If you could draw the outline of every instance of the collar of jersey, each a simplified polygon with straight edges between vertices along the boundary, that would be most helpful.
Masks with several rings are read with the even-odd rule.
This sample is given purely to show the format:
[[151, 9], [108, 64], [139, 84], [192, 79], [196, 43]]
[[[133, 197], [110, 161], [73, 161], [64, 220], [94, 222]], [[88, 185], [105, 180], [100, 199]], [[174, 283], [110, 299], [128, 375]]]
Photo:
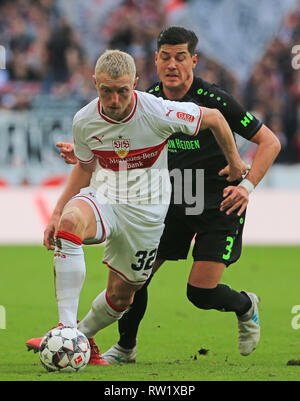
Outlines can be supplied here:
[[137, 94], [134, 90], [133, 92], [134, 104], [128, 116], [121, 120], [120, 121], [112, 119], [107, 116], [103, 114], [100, 99], [98, 101], [98, 112], [101, 117], [107, 122], [111, 123], [112, 124], [119, 124], [126, 123], [132, 118], [135, 113], [137, 105]]

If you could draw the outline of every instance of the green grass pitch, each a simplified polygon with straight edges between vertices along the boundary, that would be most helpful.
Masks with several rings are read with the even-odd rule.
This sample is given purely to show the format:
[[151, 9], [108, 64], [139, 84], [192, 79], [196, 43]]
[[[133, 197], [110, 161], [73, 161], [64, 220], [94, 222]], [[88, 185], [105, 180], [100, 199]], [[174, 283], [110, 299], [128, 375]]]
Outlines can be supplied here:
[[[222, 281], [237, 290], [249, 290], [257, 293], [261, 299], [260, 315], [262, 330], [261, 340], [257, 349], [248, 357], [240, 356], [237, 347], [237, 320], [233, 313], [197, 310], [185, 297], [186, 283], [192, 261], [169, 262], [162, 266], [149, 287], [149, 300], [148, 309], [140, 327], [138, 338], [138, 356], [136, 364], [101, 367], [89, 366], [80, 373], [48, 373], [39, 362], [38, 354], [26, 351], [25, 341], [31, 337], [40, 336], [47, 330], [57, 324], [57, 310], [54, 294], [52, 254], [40, 246], [1, 246], [0, 303], [6, 310], [6, 329], [0, 329], [0, 381], [7, 381], [151, 381], [297, 381], [300, 377], [300, 366], [288, 366], [287, 361], [300, 359], [300, 331], [292, 327], [292, 319], [298, 320], [292, 312], [293, 306], [300, 304], [299, 278], [299, 247], [244, 247], [241, 260], [226, 270]], [[86, 247], [87, 275], [80, 301], [79, 320], [89, 310], [91, 302], [106, 285], [107, 267], [101, 263], [103, 247]], [[107, 328], [95, 337], [100, 349], [104, 351], [118, 340], [117, 323]], [[206, 355], [198, 353], [200, 349], [208, 350]]]

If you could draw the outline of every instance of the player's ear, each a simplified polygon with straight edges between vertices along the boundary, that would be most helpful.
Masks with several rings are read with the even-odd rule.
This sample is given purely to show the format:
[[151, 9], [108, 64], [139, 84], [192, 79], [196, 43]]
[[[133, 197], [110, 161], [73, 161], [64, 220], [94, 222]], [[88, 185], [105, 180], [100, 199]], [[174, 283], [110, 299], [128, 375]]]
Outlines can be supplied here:
[[137, 85], [139, 78], [140, 77], [136, 77], [133, 84], [133, 89], [135, 89]]
[[156, 50], [155, 55], [155, 65], [157, 65], [158, 56], [158, 52]]
[[193, 68], [195, 68], [197, 64], [198, 60], [198, 55], [196, 54], [194, 54], [192, 58]]
[[97, 84], [95, 75], [92, 76], [92, 77], [94, 85], [96, 86]]

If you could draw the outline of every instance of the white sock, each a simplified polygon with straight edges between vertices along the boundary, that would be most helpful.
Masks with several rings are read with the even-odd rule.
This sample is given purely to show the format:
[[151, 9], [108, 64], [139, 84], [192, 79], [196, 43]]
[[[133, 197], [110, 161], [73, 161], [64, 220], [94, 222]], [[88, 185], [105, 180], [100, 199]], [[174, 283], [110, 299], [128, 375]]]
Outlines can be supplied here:
[[121, 310], [114, 307], [108, 299], [106, 293], [106, 289], [101, 293], [99, 294], [92, 304], [92, 308], [80, 323], [79, 322], [78, 328], [87, 338], [91, 338], [95, 336], [98, 331], [104, 328], [118, 320], [122, 317], [127, 308], [125, 310]]
[[77, 315], [79, 299], [82, 287], [85, 277], [86, 269], [83, 249], [82, 248], [82, 242], [80, 238], [72, 234], [63, 231], [59, 231], [56, 238], [56, 245], [54, 255], [54, 265], [55, 281], [56, 297], [58, 305], [59, 323], [73, 327], [77, 327]]

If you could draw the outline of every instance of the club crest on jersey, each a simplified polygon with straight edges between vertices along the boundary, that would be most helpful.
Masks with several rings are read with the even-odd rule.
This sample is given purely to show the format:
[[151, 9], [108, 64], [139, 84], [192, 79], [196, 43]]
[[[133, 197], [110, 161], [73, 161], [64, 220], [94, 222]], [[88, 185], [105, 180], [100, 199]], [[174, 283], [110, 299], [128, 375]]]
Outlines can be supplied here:
[[195, 118], [194, 116], [183, 112], [177, 112], [177, 118], [184, 120], [184, 121], [193, 122]]
[[122, 137], [118, 137], [120, 138], [112, 141], [113, 148], [116, 153], [120, 158], [124, 158], [129, 153], [130, 147], [130, 140], [128, 139], [123, 139]]

